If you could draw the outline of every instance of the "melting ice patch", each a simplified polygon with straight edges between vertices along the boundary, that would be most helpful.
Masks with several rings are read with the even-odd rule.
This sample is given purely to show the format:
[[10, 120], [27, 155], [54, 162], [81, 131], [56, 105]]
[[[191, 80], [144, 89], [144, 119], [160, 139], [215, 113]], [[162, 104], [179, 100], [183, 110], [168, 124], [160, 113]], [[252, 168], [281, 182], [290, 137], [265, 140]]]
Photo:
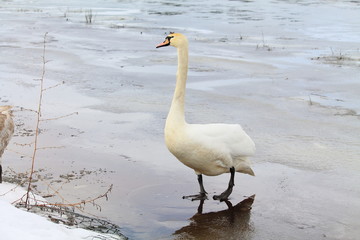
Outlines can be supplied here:
[[227, 80], [214, 80], [208, 81], [194, 82], [187, 84], [187, 87], [190, 89], [205, 91], [212, 91], [216, 88], [219, 87], [235, 85], [239, 84], [240, 80], [238, 79], [229, 79]]
[[205, 91], [212, 91], [220, 87], [224, 87], [242, 84], [250, 82], [255, 82], [272, 81], [268, 79], [254, 78], [241, 78], [236, 79], [216, 80], [200, 81], [187, 83], [187, 88], [190, 89]]

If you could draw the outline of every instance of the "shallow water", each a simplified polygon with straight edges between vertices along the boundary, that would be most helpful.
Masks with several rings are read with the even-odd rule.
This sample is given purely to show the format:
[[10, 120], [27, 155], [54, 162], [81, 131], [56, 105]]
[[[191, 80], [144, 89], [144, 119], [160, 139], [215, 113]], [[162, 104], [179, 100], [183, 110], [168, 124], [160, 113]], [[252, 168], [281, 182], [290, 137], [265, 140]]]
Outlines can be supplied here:
[[[70, 117], [42, 123], [41, 146], [64, 146], [40, 152], [36, 167], [52, 174], [55, 180], [62, 174], [74, 172], [78, 174], [84, 168], [92, 172], [60, 187], [69, 202], [101, 194], [113, 183], [114, 187], [108, 201], [100, 201], [102, 212], [89, 206], [86, 211], [108, 219], [123, 227], [124, 234], [133, 239], [209, 239], [209, 237], [231, 239], [356, 239], [359, 234], [360, 157], [360, 97], [359, 73], [360, 57], [358, 44], [360, 40], [360, 1], [195, 1], [101, 1], [83, 2], [33, 1], [31, 5], [24, 1], [14, 1], [0, 1], [0, 102], [16, 106], [17, 135], [12, 142], [23, 143], [31, 141], [31, 133], [25, 130], [35, 125], [32, 112], [20, 111], [18, 107], [36, 108], [44, 33], [48, 32], [46, 48], [46, 86], [51, 87], [64, 80], [64, 85], [47, 91], [44, 97], [43, 114], [50, 118], [78, 112]], [[234, 206], [248, 196], [256, 195], [251, 211], [233, 213], [226, 211], [228, 205], [210, 200], [205, 202], [202, 215], [196, 214], [199, 203], [183, 200], [181, 196], [198, 192], [196, 177], [192, 171], [179, 163], [167, 150], [163, 142], [163, 127], [173, 92], [176, 68], [176, 52], [173, 48], [154, 49], [171, 30], [186, 33], [190, 42], [190, 61], [186, 108], [188, 122], [200, 123], [214, 122], [241, 123], [257, 144], [257, 154], [252, 159], [256, 178], [238, 174], [231, 201]], [[29, 153], [31, 149], [12, 144], [4, 157], [3, 165], [25, 172], [30, 164], [27, 157], [20, 158], [15, 152]], [[229, 175], [203, 178], [210, 196], [225, 190]], [[94, 23], [85, 24], [85, 15], [90, 8], [94, 14]], [[39, 188], [51, 192], [44, 182]], [[194, 226], [199, 226], [202, 230], [193, 231]], [[216, 218], [225, 223], [216, 225]], [[202, 228], [206, 224], [214, 228]]]

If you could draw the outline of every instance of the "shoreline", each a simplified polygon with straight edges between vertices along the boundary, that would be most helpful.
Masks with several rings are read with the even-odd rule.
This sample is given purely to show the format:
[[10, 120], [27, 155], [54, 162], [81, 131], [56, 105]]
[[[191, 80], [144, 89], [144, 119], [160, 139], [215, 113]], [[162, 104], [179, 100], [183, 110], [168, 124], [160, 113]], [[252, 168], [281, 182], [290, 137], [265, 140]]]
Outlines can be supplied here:
[[[71, 212], [67, 212], [63, 209], [52, 207], [52, 209], [47, 212], [44, 210], [46, 206], [39, 207], [37, 210], [33, 205], [27, 210], [18, 206], [14, 206], [14, 202], [18, 201], [25, 195], [26, 191], [20, 186], [4, 182], [0, 184], [0, 205], [2, 214], [6, 217], [0, 227], [0, 231], [3, 237], [10, 239], [35, 239], [39, 240], [51, 238], [52, 239], [73, 239], [73, 240], [91, 237], [95, 238], [124, 240], [126, 239], [121, 233], [113, 234], [98, 231], [102, 228], [97, 229], [95, 225], [82, 223], [80, 217], [84, 218], [85, 216], [75, 214]], [[36, 199], [29, 202], [36, 205], [36, 201], [46, 201], [41, 203], [43, 204], [47, 201], [41, 197], [33, 195]], [[14, 231], [19, 226], [21, 226], [21, 231]], [[95, 217], [90, 222], [95, 222]], [[112, 228], [108, 230], [111, 232]], [[106, 224], [102, 227], [105, 228]], [[70, 219], [72, 214], [72, 220]]]
[[[360, 149], [357, 132], [360, 128], [358, 75], [359, 55], [356, 35], [358, 27], [350, 18], [360, 5], [345, 3], [334, 3], [309, 5], [286, 2], [266, 3], [264, 19], [253, 19], [258, 13], [252, 2], [242, 3], [243, 12], [228, 11], [229, 6], [216, 4], [209, 7], [214, 13], [208, 14], [202, 10], [201, 2], [188, 6], [186, 2], [177, 6], [144, 2], [135, 12], [129, 1], [120, 6], [110, 1], [107, 6], [89, 5], [97, 15], [94, 24], [85, 24], [85, 9], [78, 0], [67, 8], [55, 9], [56, 4], [39, 1], [32, 7], [20, 1], [7, 3], [0, 9], [4, 23], [1, 33], [0, 84], [0, 105], [16, 105], [15, 117], [17, 132], [3, 156], [3, 167], [22, 173], [28, 171], [31, 148], [14, 145], [32, 142], [35, 114], [20, 108], [35, 109], [37, 105], [43, 34], [49, 32], [46, 47], [46, 86], [50, 87], [65, 81], [64, 85], [48, 90], [44, 97], [43, 114], [44, 118], [54, 118], [78, 112], [78, 114], [52, 121], [41, 122], [40, 146], [45, 147], [57, 147], [39, 152], [36, 167], [43, 179], [37, 183], [40, 191], [49, 192], [47, 182], [60, 189], [68, 202], [100, 195], [113, 183], [114, 187], [108, 201], [101, 200], [102, 212], [87, 205], [87, 211], [108, 219], [122, 227], [125, 235], [135, 239], [175, 239], [173, 233], [188, 226], [199, 204], [182, 200], [181, 196], [198, 191], [195, 174], [176, 160], [167, 150], [163, 141], [163, 129], [175, 82], [176, 62], [176, 51], [156, 51], [155, 46], [172, 29], [182, 29], [191, 40], [189, 77], [186, 100], [187, 120], [192, 123], [209, 123], [213, 122], [240, 123], [257, 145], [257, 153], [252, 160], [257, 177], [237, 175], [232, 201], [234, 205], [246, 196], [256, 195], [249, 223], [252, 239], [263, 239], [270, 235], [277, 239], [321, 238], [354, 240], [358, 234], [359, 196]], [[204, 179], [204, 183], [211, 195], [222, 191], [228, 180], [228, 175]], [[206, 201], [203, 212], [218, 212], [227, 207], [215, 201]], [[344, 24], [342, 37], [327, 37]], [[337, 12], [339, 16], [347, 15], [336, 25], [332, 13]], [[324, 16], [311, 23], [309, 19], [322, 11]], [[196, 24], [191, 29], [186, 27], [187, 21], [196, 19]], [[171, 29], [158, 25], [159, 19], [164, 20]], [[214, 21], [224, 21], [221, 30]], [[112, 3], [117, 7], [115, 12], [109, 12]], [[234, 23], [234, 18], [245, 23]], [[241, 14], [249, 15], [247, 21]], [[63, 201], [55, 197], [53, 201]]]

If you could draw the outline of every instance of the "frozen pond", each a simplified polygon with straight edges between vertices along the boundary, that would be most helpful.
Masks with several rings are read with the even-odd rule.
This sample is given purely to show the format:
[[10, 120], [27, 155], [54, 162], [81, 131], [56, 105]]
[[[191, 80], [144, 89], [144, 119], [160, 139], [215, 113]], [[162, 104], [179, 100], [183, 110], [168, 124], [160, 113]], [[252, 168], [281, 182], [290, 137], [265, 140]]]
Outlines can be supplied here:
[[[32, 142], [29, 130], [35, 126], [35, 114], [19, 108], [36, 109], [42, 63], [43, 36], [47, 31], [45, 84], [48, 88], [65, 81], [63, 85], [47, 90], [44, 95], [43, 114], [47, 119], [78, 112], [77, 115], [41, 123], [40, 146], [62, 146], [40, 151], [36, 167], [49, 177], [36, 185], [43, 191], [52, 191], [48, 185], [61, 189], [61, 195], [69, 202], [100, 195], [113, 183], [113, 190], [108, 201], [100, 200], [101, 212], [90, 206], [86, 207], [87, 212], [107, 219], [121, 226], [125, 235], [132, 239], [213, 239], [282, 239], [357, 239], [360, 234], [360, 53], [360, 1], [214, 1], [133, 1], [129, 0], [85, 1], [0, 1], [0, 104], [15, 105], [17, 132], [3, 159], [3, 167], [26, 173], [30, 166], [30, 148], [14, 144]], [[174, 48], [154, 49], [170, 31], [180, 32], [188, 36], [190, 43], [190, 61], [186, 105], [187, 121], [193, 123], [240, 123], [257, 144], [257, 153], [252, 159], [256, 177], [237, 174], [231, 201], [234, 206], [250, 195], [256, 194], [251, 211], [228, 213], [226, 204], [210, 200], [205, 202], [202, 215], [196, 214], [199, 202], [184, 201], [181, 197], [198, 191], [196, 175], [167, 152], [163, 139], [163, 128], [175, 85], [176, 53]], [[204, 177], [204, 183], [210, 195], [223, 191], [227, 185], [229, 175], [214, 177]], [[54, 181], [70, 173], [79, 177], [70, 177], [70, 183], [60, 185]], [[92, 23], [86, 23], [86, 18], [92, 14]], [[58, 196], [51, 201], [65, 201]], [[81, 174], [85, 168], [88, 174]]]

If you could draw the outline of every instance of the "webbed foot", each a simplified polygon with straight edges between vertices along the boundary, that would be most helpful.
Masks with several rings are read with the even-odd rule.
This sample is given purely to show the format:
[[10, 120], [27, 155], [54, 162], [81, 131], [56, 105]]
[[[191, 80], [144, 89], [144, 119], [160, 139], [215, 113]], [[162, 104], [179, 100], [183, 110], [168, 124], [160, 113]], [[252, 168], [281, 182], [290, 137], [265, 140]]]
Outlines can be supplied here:
[[201, 200], [206, 200], [208, 199], [207, 194], [203, 185], [202, 175], [200, 173], [198, 176], [198, 181], [200, 188], [200, 193], [198, 194], [186, 196], [183, 196], [183, 199], [191, 199], [193, 201], [199, 200], [203, 201]]
[[214, 195], [213, 198], [215, 200], [219, 200], [220, 202], [227, 201], [228, 199], [228, 198], [232, 192], [232, 188], [233, 187], [229, 188], [219, 195]]
[[206, 193], [201, 193], [193, 195], [185, 196], [183, 196], [183, 199], [191, 199], [191, 201], [204, 200], [208, 200], [207, 193], [205, 192]]
[[214, 195], [213, 198], [214, 200], [218, 200], [222, 202], [223, 201], [227, 201], [229, 196], [231, 195], [233, 189], [234, 183], [235, 168], [233, 167], [231, 167], [230, 169], [231, 177], [230, 175], [230, 180], [228, 186], [228, 187], [224, 192], [219, 195]]

